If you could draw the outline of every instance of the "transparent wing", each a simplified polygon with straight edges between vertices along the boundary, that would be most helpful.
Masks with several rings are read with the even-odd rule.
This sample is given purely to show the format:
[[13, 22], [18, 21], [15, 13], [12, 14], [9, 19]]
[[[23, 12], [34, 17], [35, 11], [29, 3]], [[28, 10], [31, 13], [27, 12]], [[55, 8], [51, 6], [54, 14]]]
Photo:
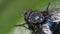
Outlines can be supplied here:
[[31, 31], [23, 27], [16, 27], [14, 33], [15, 34], [31, 34]]
[[13, 30], [12, 34], [31, 34], [32, 32], [32, 31], [28, 29], [27, 30], [28, 27], [27, 23], [26, 25], [23, 25], [26, 26], [27, 28], [23, 27], [23, 26], [18, 26], [14, 28], [13, 29]]
[[[60, 8], [56, 8], [51, 10], [50, 9], [50, 14], [54, 15], [52, 17], [52, 18], [53, 22], [57, 22], [57, 25], [60, 21]], [[54, 21], [53, 19], [54, 17], [55, 19]]]

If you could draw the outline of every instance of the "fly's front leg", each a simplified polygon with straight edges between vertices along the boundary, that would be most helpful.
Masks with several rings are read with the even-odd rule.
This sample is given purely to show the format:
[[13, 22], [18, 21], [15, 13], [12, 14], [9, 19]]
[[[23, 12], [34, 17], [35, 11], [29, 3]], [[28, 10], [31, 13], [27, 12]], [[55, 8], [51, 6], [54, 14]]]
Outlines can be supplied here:
[[25, 27], [26, 29], [30, 29], [24, 25], [28, 23], [22, 23], [24, 24], [16, 25], [15, 26], [15, 27], [20, 26]]

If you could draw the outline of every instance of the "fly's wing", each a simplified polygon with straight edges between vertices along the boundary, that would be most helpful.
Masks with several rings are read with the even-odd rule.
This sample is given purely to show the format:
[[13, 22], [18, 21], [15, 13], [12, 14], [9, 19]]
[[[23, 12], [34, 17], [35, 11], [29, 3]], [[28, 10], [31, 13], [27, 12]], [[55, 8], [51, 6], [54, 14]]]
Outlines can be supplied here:
[[14, 34], [31, 34], [31, 31], [27, 29], [24, 27], [15, 27], [15, 29]]
[[[56, 33], [60, 34], [60, 8], [54, 8], [56, 9], [52, 9], [50, 12], [51, 15], [52, 13], [52, 17], [51, 17], [53, 21], [54, 22], [57, 24], [54, 24], [53, 29], [55, 30], [54, 34], [58, 34]], [[53, 20], [54, 17], [56, 19]]]
[[[28, 28], [28, 26], [27, 24], [23, 26], [26, 26], [24, 27], [22, 26], [18, 26], [14, 28], [13, 29], [12, 34], [31, 34], [33, 32], [31, 30], [27, 29]], [[27, 27], [26, 29], [25, 27], [26, 27]]]
[[60, 8], [54, 8], [56, 9], [52, 9], [50, 12], [51, 15], [52, 13], [52, 18], [54, 18], [56, 19], [52, 21], [55, 22], [59, 22], [60, 20]]

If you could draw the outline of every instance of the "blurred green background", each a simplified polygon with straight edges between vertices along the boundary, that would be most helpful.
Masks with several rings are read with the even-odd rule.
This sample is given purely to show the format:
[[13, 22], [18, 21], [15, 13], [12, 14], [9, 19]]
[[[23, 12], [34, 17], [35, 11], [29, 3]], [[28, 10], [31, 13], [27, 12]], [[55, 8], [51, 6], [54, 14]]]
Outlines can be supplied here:
[[[26, 10], [30, 9], [35, 10], [44, 11], [46, 9], [49, 2], [49, 0], [0, 0], [0, 34], [10, 34], [10, 31], [11, 33], [14, 27], [14, 25], [16, 25], [18, 23], [23, 23], [24, 22], [23, 15]], [[60, 6], [59, 3], [60, 5], [60, 0], [50, 0], [51, 4], [50, 6], [51, 10], [53, 8], [59, 7]]]

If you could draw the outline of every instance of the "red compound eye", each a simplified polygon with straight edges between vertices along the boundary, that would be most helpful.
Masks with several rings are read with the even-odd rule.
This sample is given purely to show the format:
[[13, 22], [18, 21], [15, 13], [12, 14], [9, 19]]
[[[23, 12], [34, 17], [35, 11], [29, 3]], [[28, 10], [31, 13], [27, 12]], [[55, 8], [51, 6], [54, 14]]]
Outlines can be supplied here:
[[26, 12], [25, 12], [24, 17], [25, 21], [26, 19], [27, 21], [30, 14], [31, 12], [32, 14], [32, 10], [31, 9], [29, 10]]

